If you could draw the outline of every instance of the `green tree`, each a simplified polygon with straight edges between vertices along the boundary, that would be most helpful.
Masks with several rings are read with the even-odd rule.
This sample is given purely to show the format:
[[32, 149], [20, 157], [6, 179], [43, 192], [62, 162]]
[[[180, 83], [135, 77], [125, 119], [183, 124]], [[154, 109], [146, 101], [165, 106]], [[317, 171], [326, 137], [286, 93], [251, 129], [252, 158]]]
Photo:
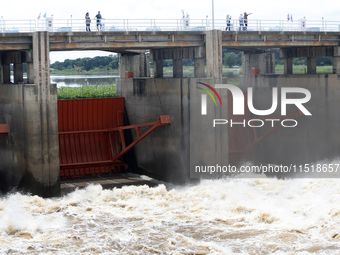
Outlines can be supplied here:
[[237, 56], [234, 52], [230, 52], [225, 54], [223, 60], [223, 64], [229, 67], [231, 67], [235, 65], [238, 65], [239, 63], [239, 59], [238, 54]]

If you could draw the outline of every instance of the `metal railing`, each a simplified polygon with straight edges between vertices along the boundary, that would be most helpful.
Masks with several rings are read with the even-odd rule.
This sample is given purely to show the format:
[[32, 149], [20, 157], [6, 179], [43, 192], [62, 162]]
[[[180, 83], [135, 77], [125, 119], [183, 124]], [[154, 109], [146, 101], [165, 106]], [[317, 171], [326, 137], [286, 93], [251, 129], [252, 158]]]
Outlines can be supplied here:
[[[204, 31], [212, 29], [212, 19], [185, 19], [103, 19], [99, 28], [103, 31]], [[329, 31], [340, 32], [340, 21], [307, 20], [303, 26], [302, 20], [297, 20], [293, 22], [284, 20], [248, 20], [248, 24], [247, 29], [236, 19], [230, 21], [230, 31], [295, 31], [318, 32]], [[0, 19], [0, 33], [13, 33], [38, 31], [63, 32], [67, 32], [86, 31], [85, 19], [54, 19], [50, 17], [38, 20], [8, 20]], [[222, 19], [214, 19], [214, 25], [215, 29], [222, 30], [227, 30], [226, 20]], [[97, 20], [91, 19], [91, 31], [97, 31]]]

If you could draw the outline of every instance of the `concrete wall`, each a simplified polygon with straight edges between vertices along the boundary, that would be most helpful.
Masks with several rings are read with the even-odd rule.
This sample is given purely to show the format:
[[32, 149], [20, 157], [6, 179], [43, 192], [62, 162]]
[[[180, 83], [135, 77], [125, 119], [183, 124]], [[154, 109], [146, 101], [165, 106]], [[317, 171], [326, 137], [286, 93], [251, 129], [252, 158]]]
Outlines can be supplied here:
[[256, 68], [259, 69], [260, 74], [268, 74], [275, 73], [275, 54], [270, 52], [271, 51], [265, 52], [260, 51], [258, 52], [243, 52], [242, 57], [242, 70], [243, 74], [251, 74], [251, 72], [252, 68]]
[[[39, 96], [38, 85], [25, 84], [0, 84], [0, 123], [6, 123], [9, 127], [9, 134], [0, 137], [0, 189], [3, 193], [14, 189], [40, 195], [45, 197], [54, 196], [60, 193], [59, 173], [58, 128], [57, 122], [58, 118], [57, 111], [56, 85], [51, 85], [49, 101], [48, 102], [48, 112], [46, 121], [42, 121], [42, 116], [41, 105], [38, 99]], [[49, 133], [45, 133], [43, 127], [46, 127]], [[43, 140], [47, 140], [48, 147], [44, 144]]]
[[[161, 115], [171, 115], [171, 125], [160, 127], [141, 142], [135, 148], [137, 158], [138, 166], [143, 169], [148, 174], [157, 178], [175, 183], [183, 183], [188, 181], [190, 177], [197, 178], [194, 173], [190, 171], [195, 164], [228, 164], [228, 141], [227, 128], [213, 128], [212, 120], [215, 118], [227, 117], [227, 110], [226, 106], [215, 106], [212, 99], [208, 100], [208, 112], [206, 116], [201, 116], [201, 95], [203, 91], [197, 88], [197, 80], [214, 86], [215, 83], [221, 83], [221, 80], [211, 78], [153, 79], [149, 78], [141, 79], [128, 79], [126, 85], [126, 96], [125, 105], [130, 122], [130, 124], [136, 124], [154, 121]], [[120, 96], [123, 90], [124, 80], [118, 81], [117, 92]], [[221, 91], [222, 102], [226, 104], [226, 95]]]
[[[312, 115], [296, 118], [298, 125], [293, 128], [288, 128], [282, 127], [256, 144], [256, 150], [259, 162], [263, 162], [281, 164], [304, 164], [326, 159], [332, 159], [340, 156], [340, 138], [339, 134], [340, 126], [339, 110], [340, 104], [340, 83], [337, 75], [332, 74], [314, 75], [256, 75], [253, 81], [252, 86], [254, 90], [254, 107], [257, 109], [269, 109], [272, 104], [272, 88], [276, 87], [280, 90], [281, 87], [299, 87], [308, 89], [311, 93], [311, 100], [304, 105]], [[259, 137], [270, 129], [270, 125], [266, 124], [264, 127], [256, 128]], [[276, 116], [281, 115], [280, 99], [279, 101], [277, 111], [269, 116], [251, 116], [253, 118]], [[298, 108], [290, 105], [287, 109], [287, 114], [294, 112]], [[245, 82], [241, 82], [244, 91], [249, 84], [249, 79]], [[299, 96], [295, 94], [289, 94], [287, 98], [298, 98]]]
[[138, 52], [127, 54], [127, 53], [119, 55], [119, 73], [120, 77], [125, 77], [125, 73], [126, 71], [131, 72], [133, 72], [133, 77], [149, 77], [150, 75], [150, 57], [146, 55], [144, 50], [137, 53]]

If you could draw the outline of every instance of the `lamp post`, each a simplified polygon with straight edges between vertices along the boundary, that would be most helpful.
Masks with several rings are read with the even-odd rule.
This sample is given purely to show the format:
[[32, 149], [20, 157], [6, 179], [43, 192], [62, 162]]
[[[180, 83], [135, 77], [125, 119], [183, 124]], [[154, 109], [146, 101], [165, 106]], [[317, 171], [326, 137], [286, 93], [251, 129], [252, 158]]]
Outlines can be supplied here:
[[214, 31], [214, 0], [212, 0], [212, 27]]

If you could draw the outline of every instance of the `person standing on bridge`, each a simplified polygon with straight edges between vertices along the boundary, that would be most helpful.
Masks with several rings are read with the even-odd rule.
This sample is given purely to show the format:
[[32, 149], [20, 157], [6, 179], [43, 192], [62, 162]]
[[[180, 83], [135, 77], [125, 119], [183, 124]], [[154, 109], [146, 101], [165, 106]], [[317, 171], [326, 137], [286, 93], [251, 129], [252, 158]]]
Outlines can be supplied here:
[[248, 16], [252, 14], [253, 13], [246, 14], [248, 13], [244, 12], [244, 19], [245, 29], [243, 30], [247, 30], [247, 26], [248, 24], [247, 20]]
[[98, 11], [98, 13], [95, 17], [95, 18], [97, 21], [97, 30], [100, 31], [102, 30], [102, 27], [101, 20], [104, 19], [100, 13], [100, 11]]
[[306, 29], [306, 21], [307, 21], [305, 16], [300, 20], [301, 22], [301, 27], [302, 31], [305, 31]]
[[90, 29], [91, 19], [89, 15], [89, 12], [87, 12], [85, 18], [86, 27], [86, 31], [92, 31]]
[[230, 30], [228, 31], [230, 31], [231, 16], [232, 15], [227, 14], [226, 19], [226, 25], [227, 23], [226, 31]]
[[239, 31], [243, 31], [244, 29], [244, 18], [242, 14], [242, 12], [239, 17], [239, 22], [240, 28], [239, 26]]

